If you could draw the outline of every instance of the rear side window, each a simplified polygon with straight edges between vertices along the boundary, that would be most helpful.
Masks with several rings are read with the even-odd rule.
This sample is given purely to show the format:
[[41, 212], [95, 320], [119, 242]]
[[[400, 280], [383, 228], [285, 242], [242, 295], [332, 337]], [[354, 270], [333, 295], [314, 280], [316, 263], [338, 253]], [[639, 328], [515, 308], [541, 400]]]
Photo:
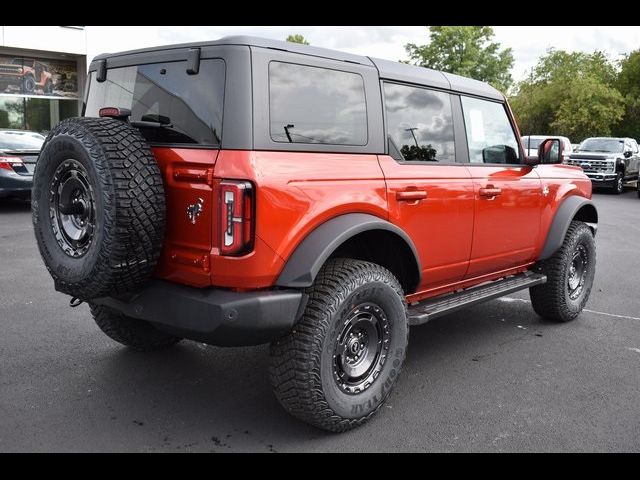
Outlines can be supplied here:
[[269, 65], [269, 78], [270, 136], [273, 141], [285, 143], [307, 143], [362, 146], [367, 144], [367, 118], [364, 85], [363, 78], [358, 74], [330, 69], [272, 61]]
[[469, 150], [470, 163], [513, 164], [520, 164], [520, 159], [518, 143], [504, 106], [500, 103], [492, 102], [469, 97], [461, 96], [466, 131]]
[[421, 88], [389, 83], [384, 83], [384, 90], [390, 155], [398, 160], [415, 161], [446, 162], [455, 162], [454, 134], [451, 101], [449, 94]]
[[149, 142], [155, 144], [194, 144], [219, 146], [221, 139], [225, 76], [225, 62], [220, 59], [207, 59], [201, 61], [198, 75], [187, 75], [186, 70], [186, 61], [152, 64], [108, 69], [106, 81], [98, 83], [95, 79], [95, 74], [91, 74], [85, 112], [85, 116], [98, 116], [99, 110], [104, 107], [116, 107], [130, 109], [132, 113], [130, 120], [142, 133]]

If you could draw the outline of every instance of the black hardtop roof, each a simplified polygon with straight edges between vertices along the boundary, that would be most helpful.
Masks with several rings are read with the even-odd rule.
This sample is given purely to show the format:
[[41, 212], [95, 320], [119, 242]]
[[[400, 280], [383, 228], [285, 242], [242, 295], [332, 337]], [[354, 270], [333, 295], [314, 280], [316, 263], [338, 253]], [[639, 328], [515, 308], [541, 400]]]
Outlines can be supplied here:
[[160, 46], [114, 53], [100, 54], [93, 59], [90, 70], [95, 70], [94, 64], [97, 60], [156, 52], [221, 45], [238, 45], [268, 48], [369, 66], [377, 68], [380, 78], [444, 89], [500, 100], [504, 100], [504, 96], [496, 89], [484, 82], [452, 74], [397, 62], [348, 53], [335, 50], [252, 36], [237, 35], [239, 36], [226, 36], [217, 40]]

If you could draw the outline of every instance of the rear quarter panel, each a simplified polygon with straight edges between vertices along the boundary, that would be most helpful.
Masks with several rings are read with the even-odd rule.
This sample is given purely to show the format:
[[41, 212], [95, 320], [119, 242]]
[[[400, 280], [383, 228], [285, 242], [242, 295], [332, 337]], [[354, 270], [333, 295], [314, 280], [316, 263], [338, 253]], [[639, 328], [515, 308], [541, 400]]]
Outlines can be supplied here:
[[256, 188], [256, 209], [255, 250], [245, 257], [224, 257], [215, 255], [217, 238], [214, 238], [214, 251], [212, 257], [212, 285], [251, 288], [264, 288], [272, 285], [295, 249], [310, 232], [329, 219], [347, 213], [368, 213], [384, 219], [388, 219], [385, 181], [375, 155], [357, 154], [222, 150], [215, 165], [215, 174], [217, 178], [250, 180]]

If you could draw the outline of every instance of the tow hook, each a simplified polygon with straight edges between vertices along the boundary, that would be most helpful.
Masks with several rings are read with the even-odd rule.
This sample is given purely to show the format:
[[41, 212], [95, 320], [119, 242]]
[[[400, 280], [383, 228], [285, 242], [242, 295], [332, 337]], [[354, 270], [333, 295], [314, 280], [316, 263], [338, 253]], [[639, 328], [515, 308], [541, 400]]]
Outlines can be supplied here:
[[71, 308], [75, 308], [82, 304], [83, 302], [84, 301], [76, 297], [72, 297], [72, 298], [69, 303], [69, 305]]

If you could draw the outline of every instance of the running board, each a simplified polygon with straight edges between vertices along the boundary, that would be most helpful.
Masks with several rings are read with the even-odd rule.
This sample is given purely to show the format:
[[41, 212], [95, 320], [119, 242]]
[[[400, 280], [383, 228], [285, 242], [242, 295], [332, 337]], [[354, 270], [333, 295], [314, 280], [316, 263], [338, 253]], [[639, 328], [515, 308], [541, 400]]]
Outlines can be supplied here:
[[423, 324], [437, 317], [454, 312], [467, 307], [512, 293], [520, 290], [545, 283], [547, 279], [546, 275], [530, 272], [525, 272], [459, 291], [443, 296], [425, 300], [409, 308], [409, 325], [416, 325]]

